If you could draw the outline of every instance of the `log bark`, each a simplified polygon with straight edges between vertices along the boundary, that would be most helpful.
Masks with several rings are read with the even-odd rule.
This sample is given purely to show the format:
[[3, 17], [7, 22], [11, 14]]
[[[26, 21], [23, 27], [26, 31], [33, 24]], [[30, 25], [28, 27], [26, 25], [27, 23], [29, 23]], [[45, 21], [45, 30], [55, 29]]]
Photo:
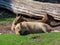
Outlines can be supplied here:
[[47, 3], [40, 2], [29, 0], [22, 0], [24, 1], [20, 0], [0, 0], [0, 6], [1, 8], [5, 8], [17, 14], [23, 14], [30, 17], [39, 17], [44, 16], [48, 13], [50, 15], [54, 17], [54, 19], [59, 20], [60, 20], [60, 4]]

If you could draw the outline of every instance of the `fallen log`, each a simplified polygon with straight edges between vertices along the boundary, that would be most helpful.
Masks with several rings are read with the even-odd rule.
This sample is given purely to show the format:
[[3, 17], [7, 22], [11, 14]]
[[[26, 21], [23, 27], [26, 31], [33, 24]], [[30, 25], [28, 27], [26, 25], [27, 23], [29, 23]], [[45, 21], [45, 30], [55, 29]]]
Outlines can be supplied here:
[[47, 13], [52, 16], [55, 18], [53, 19], [60, 20], [60, 4], [47, 3], [44, 3], [30, 0], [22, 0], [24, 1], [20, 0], [0, 0], [0, 6], [1, 8], [5, 8], [17, 14], [21, 14], [28, 15], [30, 17], [39, 17], [47, 15], [45, 14]]

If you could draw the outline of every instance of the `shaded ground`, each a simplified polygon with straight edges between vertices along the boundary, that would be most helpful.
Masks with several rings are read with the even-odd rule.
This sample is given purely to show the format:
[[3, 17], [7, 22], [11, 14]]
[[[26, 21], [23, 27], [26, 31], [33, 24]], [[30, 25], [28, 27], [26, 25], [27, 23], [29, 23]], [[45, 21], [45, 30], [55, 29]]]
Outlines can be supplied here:
[[53, 28], [53, 30], [56, 30], [60, 32], [60, 22], [54, 22], [50, 24], [55, 25]]

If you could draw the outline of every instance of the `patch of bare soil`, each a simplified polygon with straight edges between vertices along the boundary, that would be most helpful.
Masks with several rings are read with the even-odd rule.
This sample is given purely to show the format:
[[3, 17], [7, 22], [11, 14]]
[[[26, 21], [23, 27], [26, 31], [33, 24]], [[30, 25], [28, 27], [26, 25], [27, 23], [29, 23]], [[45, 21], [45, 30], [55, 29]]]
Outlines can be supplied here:
[[7, 22], [9, 23], [0, 24], [0, 33], [10, 33], [11, 34], [15, 32], [11, 31], [10, 27], [11, 29], [11, 22]]

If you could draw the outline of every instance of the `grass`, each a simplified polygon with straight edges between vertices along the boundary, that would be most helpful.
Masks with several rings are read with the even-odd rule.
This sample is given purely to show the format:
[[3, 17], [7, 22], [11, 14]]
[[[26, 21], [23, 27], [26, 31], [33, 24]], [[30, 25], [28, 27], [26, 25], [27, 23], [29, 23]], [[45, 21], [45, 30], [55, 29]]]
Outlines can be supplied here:
[[[47, 33], [43, 33], [41, 34], [31, 34], [23, 36], [19, 35], [11, 34], [1, 34], [0, 37], [0, 45], [60, 45], [60, 33], [49, 33], [45, 34]], [[41, 38], [39, 40], [35, 40], [31, 37], [36, 37], [34, 36], [39, 36]]]
[[[9, 34], [1, 34], [0, 37], [0, 45], [60, 45], [60, 33], [46, 33], [48, 34], [44, 33], [40, 33], [42, 34], [31, 34], [23, 36], [21, 35]], [[14, 18], [0, 18], [0, 24], [2, 24], [13, 21]], [[34, 39], [32, 38], [36, 36], [37, 36], [41, 37], [38, 39]]]
[[13, 21], [14, 18], [0, 18], [0, 24], [2, 24]]

